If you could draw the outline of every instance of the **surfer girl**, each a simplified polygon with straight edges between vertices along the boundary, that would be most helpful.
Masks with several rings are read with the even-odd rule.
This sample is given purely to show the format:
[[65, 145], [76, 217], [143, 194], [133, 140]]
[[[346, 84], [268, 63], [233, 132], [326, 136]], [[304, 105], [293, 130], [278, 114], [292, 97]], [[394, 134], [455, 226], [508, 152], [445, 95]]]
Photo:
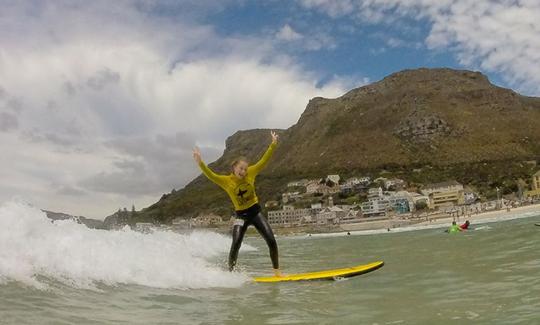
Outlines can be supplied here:
[[463, 231], [463, 229], [459, 228], [461, 227], [456, 224], [456, 221], [453, 221], [451, 227], [446, 231], [449, 233], [457, 233]]
[[268, 246], [275, 276], [281, 276], [278, 257], [278, 247], [272, 230], [267, 220], [262, 214], [258, 198], [255, 192], [255, 179], [257, 175], [267, 164], [277, 145], [278, 135], [273, 131], [271, 131], [272, 142], [260, 160], [255, 164], [250, 166], [246, 158], [242, 157], [238, 158], [232, 162], [230, 175], [222, 175], [214, 173], [202, 160], [200, 150], [194, 147], [193, 156], [195, 160], [205, 176], [224, 190], [229, 196], [234, 206], [236, 214], [236, 218], [232, 230], [232, 242], [230, 250], [228, 262], [230, 272], [234, 269], [245, 232], [250, 225], [253, 225], [264, 239]]
[[459, 226], [462, 230], [466, 230], [469, 229], [470, 224], [469, 220], [466, 220], [465, 223]]

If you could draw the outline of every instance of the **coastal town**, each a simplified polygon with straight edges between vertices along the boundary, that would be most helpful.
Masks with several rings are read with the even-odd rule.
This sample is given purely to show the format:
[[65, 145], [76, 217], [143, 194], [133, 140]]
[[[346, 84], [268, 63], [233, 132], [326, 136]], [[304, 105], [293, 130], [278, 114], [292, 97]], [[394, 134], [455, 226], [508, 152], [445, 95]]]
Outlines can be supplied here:
[[[269, 222], [277, 232], [316, 232], [349, 231], [373, 229], [392, 229], [404, 226], [435, 221], [439, 219], [448, 218], [455, 220], [465, 219], [485, 212], [503, 210], [508, 211], [514, 208], [535, 203], [540, 197], [540, 170], [530, 178], [531, 189], [505, 196], [496, 188], [497, 198], [488, 200], [468, 187], [454, 180], [424, 185], [416, 191], [412, 191], [404, 179], [379, 177], [375, 179], [366, 176], [343, 179], [335, 174], [316, 179], [302, 179], [289, 182], [286, 191], [280, 195], [281, 199], [268, 201], [264, 205]], [[190, 229], [205, 228], [212, 228], [218, 231], [227, 232], [235, 217], [226, 218], [213, 214], [202, 214], [194, 218], [187, 219], [179, 217], [173, 220], [171, 225], [162, 225], [158, 227], [182, 232]], [[146, 233], [157, 226], [151, 223], [136, 223], [135, 229]]]

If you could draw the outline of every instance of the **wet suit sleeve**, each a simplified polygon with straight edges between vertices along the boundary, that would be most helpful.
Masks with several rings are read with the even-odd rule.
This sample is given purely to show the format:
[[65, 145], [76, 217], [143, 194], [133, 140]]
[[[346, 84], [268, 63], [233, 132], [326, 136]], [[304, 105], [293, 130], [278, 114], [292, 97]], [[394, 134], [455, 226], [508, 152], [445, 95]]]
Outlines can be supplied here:
[[205, 176], [210, 180], [221, 187], [224, 187], [227, 181], [227, 176], [221, 175], [214, 173], [202, 160], [199, 164], [199, 166]]
[[255, 175], [257, 174], [267, 165], [268, 161], [272, 155], [274, 150], [277, 145], [277, 144], [272, 142], [260, 160], [255, 164], [249, 167], [248, 172], [253, 174]]

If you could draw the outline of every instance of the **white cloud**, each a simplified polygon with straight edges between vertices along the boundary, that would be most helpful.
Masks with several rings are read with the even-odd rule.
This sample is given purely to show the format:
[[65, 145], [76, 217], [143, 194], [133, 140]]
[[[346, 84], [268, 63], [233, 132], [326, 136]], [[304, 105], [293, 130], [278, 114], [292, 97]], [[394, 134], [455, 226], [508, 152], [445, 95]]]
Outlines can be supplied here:
[[295, 41], [303, 38], [303, 35], [295, 31], [289, 24], [285, 24], [276, 34], [276, 38], [279, 40], [288, 41]]
[[[99, 1], [84, 5], [56, 1], [52, 2], [14, 2], [6, 5], [0, 13], [0, 114], [2, 130], [1, 145], [10, 158], [0, 159], [0, 200], [4, 201], [15, 195], [23, 196], [41, 208], [95, 217], [100, 217], [133, 203], [139, 208], [154, 202], [163, 193], [182, 186], [199, 173], [191, 158], [191, 147], [195, 144], [203, 146], [205, 157], [209, 160], [215, 159], [223, 149], [225, 138], [240, 129], [265, 128], [286, 128], [295, 123], [310, 98], [316, 96], [336, 97], [344, 92], [343, 83], [334, 80], [318, 88], [318, 77], [299, 68], [291, 59], [276, 52], [271, 42], [247, 37], [221, 38], [209, 26], [175, 20], [147, 12], [138, 2], [111, 2]], [[153, 8], [151, 2], [141, 2]]]
[[318, 33], [307, 39], [305, 43], [305, 48], [308, 50], [315, 51], [323, 49], [330, 50], [334, 50], [337, 46], [337, 44], [335, 40], [331, 35], [324, 33]]
[[280, 30], [275, 33], [275, 37], [278, 42], [283, 42], [292, 43], [296, 47], [300, 48], [307, 51], [332, 50], [336, 48], [337, 46], [336, 40], [330, 35], [326, 32], [315, 29], [310, 26], [311, 29], [309, 34], [307, 35], [302, 34], [293, 29], [289, 24], [285, 24]]
[[391, 23], [402, 17], [428, 20], [431, 24], [431, 30], [425, 42], [430, 49], [449, 49], [455, 52], [458, 59], [464, 67], [498, 73], [508, 82], [519, 90], [528, 94], [540, 95], [540, 19], [540, 2], [532, 0], [481, 0], [477, 1], [459, 0], [298, 0], [306, 7], [325, 12], [332, 17], [347, 15], [358, 17], [363, 21], [373, 23]]
[[329, 0], [300, 0], [301, 3], [308, 8], [316, 8], [324, 12], [333, 17], [336, 17], [353, 13], [357, 8], [354, 0], [339, 0], [335, 1]]

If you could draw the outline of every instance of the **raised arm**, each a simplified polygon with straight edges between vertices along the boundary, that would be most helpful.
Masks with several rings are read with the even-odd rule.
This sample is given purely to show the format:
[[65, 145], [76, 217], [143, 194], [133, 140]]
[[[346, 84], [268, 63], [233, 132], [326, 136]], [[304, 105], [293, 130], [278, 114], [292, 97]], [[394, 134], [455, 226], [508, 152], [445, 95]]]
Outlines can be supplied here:
[[195, 147], [193, 150], [193, 155], [194, 159], [205, 176], [213, 182], [220, 186], [224, 185], [226, 181], [226, 176], [217, 174], [212, 171], [204, 162], [202, 159], [201, 154], [199, 148]]
[[272, 155], [274, 150], [277, 145], [278, 135], [273, 131], [271, 131], [272, 138], [272, 142], [260, 160], [255, 164], [249, 167], [249, 172], [252, 173], [257, 174], [267, 165], [268, 161]]

